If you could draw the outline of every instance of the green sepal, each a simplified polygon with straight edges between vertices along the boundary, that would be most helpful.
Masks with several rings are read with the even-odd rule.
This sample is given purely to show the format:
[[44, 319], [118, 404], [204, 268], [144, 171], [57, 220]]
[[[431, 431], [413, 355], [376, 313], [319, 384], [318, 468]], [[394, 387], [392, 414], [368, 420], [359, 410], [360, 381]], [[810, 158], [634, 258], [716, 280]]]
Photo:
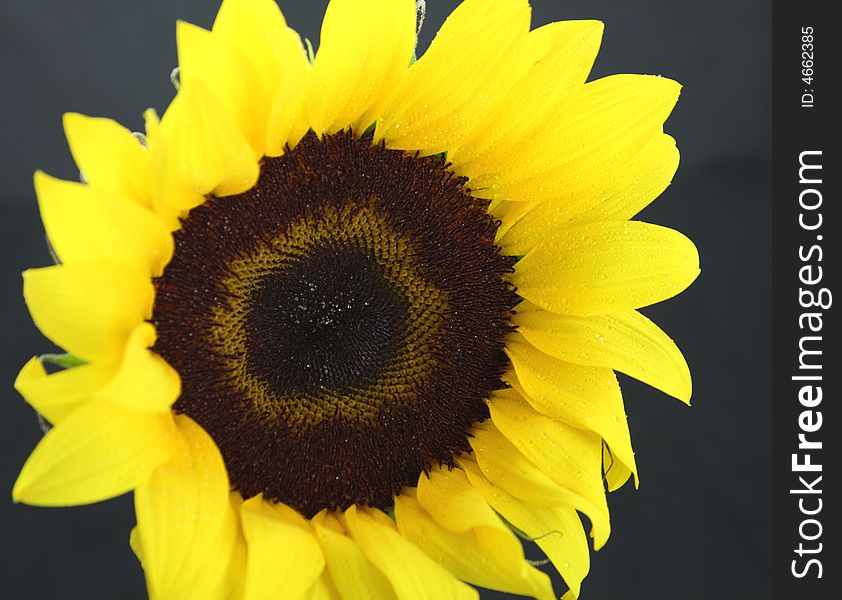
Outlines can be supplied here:
[[365, 137], [369, 136], [373, 137], [374, 134], [376, 129], [377, 124], [376, 120], [368, 126], [361, 137], [365, 138]]
[[306, 46], [307, 56], [309, 61], [311, 65], [315, 62], [315, 52], [312, 43], [308, 38], [303, 38]]
[[46, 363], [54, 365], [67, 369], [87, 364], [84, 360], [69, 353], [65, 353], [63, 354], [44, 354], [39, 356], [39, 360], [43, 363]]
[[417, 54], [418, 44], [420, 40], [420, 33], [424, 23], [426, 15], [426, 0], [416, 0], [416, 40], [412, 57], [410, 62], [410, 66], [414, 65], [417, 61], [418, 56]]
[[530, 559], [526, 558], [525, 561], [529, 564], [534, 567], [541, 567], [546, 565], [552, 562], [548, 558], [537, 560]]
[[180, 91], [181, 86], [180, 77], [180, 69], [177, 65], [171, 72], [170, 75], [170, 79], [171, 83], [177, 92]]

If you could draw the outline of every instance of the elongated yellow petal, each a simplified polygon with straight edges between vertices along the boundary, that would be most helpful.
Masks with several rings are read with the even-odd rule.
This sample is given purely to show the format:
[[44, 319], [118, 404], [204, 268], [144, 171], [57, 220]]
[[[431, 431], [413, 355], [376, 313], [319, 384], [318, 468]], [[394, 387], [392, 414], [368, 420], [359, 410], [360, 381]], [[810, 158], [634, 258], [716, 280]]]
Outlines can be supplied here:
[[372, 514], [377, 509], [365, 509], [352, 506], [345, 512], [346, 524], [353, 538], [366, 556], [389, 580], [399, 600], [431, 600], [478, 599], [478, 593], [472, 588], [459, 581], [443, 567], [435, 562], [410, 542], [400, 535], [394, 527], [386, 524], [383, 519]]
[[91, 265], [60, 265], [24, 271], [24, 296], [34, 322], [46, 336], [71, 353], [88, 361], [98, 360], [115, 361], [122, 355], [124, 345], [133, 328], [152, 315], [153, 287], [150, 279], [134, 271], [106, 263]]
[[151, 199], [147, 176], [148, 156], [143, 147], [128, 129], [109, 119], [88, 117], [77, 113], [66, 113], [63, 120], [65, 132], [73, 157], [87, 182], [93, 187], [107, 194], [113, 194], [118, 197], [130, 199], [143, 206], [149, 206]]
[[562, 360], [583, 365], [606, 367], [622, 372], [685, 402], [689, 402], [692, 386], [690, 371], [680, 351], [672, 340], [656, 325], [644, 316], [633, 310], [611, 314], [583, 317], [554, 314], [540, 310], [519, 310], [515, 319], [519, 332], [533, 345], [544, 352]]
[[533, 409], [512, 390], [493, 393], [489, 405], [492, 421], [499, 431], [533, 463], [552, 479], [571, 493], [567, 505], [585, 513], [592, 522], [592, 535], [595, 547], [599, 548], [606, 542], [610, 532], [610, 522], [602, 479], [602, 440], [598, 435], [569, 426], [539, 413]]
[[48, 375], [37, 356], [30, 360], [21, 371], [15, 383], [16, 388], [34, 408], [52, 423], [59, 422], [85, 401], [92, 400], [121, 405], [132, 409], [149, 410], [163, 412], [167, 411], [180, 394], [180, 376], [163, 359], [148, 349], [155, 341], [154, 327], [148, 323], [140, 323], [128, 338], [122, 363], [100, 362], [90, 363]]
[[47, 433], [24, 464], [13, 490], [14, 501], [41, 506], [65, 506], [92, 503], [120, 495], [145, 482], [156, 467], [168, 459], [172, 453], [174, 429], [172, 415], [130, 410], [103, 403], [93, 402], [80, 407], [65, 418]]
[[280, 156], [286, 144], [294, 147], [309, 128], [304, 113], [307, 79], [310, 69], [310, 64], [298, 33], [287, 27], [283, 15], [274, 0], [225, 0], [220, 8], [213, 25], [213, 32], [222, 36], [244, 54], [254, 66], [266, 90], [269, 110], [264, 142], [263, 153], [269, 156]]
[[142, 562], [143, 558], [143, 551], [140, 540], [137, 525], [130, 530], [129, 543], [130, 547], [138, 560]]
[[378, 117], [387, 99], [391, 97], [409, 66], [416, 39], [416, 6], [414, 0], [330, 0], [323, 22], [320, 46], [312, 69], [307, 109], [312, 129], [318, 134], [335, 132], [351, 126], [360, 133]]
[[48, 375], [38, 357], [34, 357], [22, 368], [15, 382], [15, 389], [26, 399], [28, 403], [51, 423], [55, 425], [64, 419], [110, 380], [116, 370], [116, 365], [97, 363], [91, 363], [64, 370]]
[[172, 458], [157, 468], [149, 480], [135, 489], [135, 506], [138, 522], [138, 534], [143, 556], [142, 560], [150, 598], [168, 600], [215, 597], [231, 555], [235, 538], [233, 513], [229, 498], [229, 482], [221, 454], [208, 434], [187, 416], [179, 415], [176, 419], [177, 435]]
[[[403, 494], [395, 498], [395, 514], [399, 532], [460, 579], [482, 587], [544, 599], [555, 598], [549, 578], [526, 562], [520, 541], [492, 510], [482, 496], [469, 482], [465, 474], [459, 468], [449, 471], [440, 467], [432, 471], [429, 478], [422, 475], [419, 481], [418, 498]], [[451, 511], [457, 505], [463, 512], [463, 518], [456, 528], [449, 527], [458, 516]], [[451, 500], [455, 494], [459, 499], [455, 504]], [[422, 481], [425, 489], [422, 495]]]
[[324, 556], [313, 532], [305, 520], [290, 509], [281, 505], [277, 507], [263, 500], [260, 495], [243, 502], [241, 510], [242, 525], [248, 548], [244, 600], [252, 600], [286, 598], [296, 598], [304, 594], [321, 574], [324, 567]]
[[178, 21], [176, 34], [178, 47], [180, 81], [183, 86], [190, 86], [197, 82], [205, 86], [231, 118], [254, 151], [255, 157], [263, 154], [266, 128], [268, 123], [269, 99], [263, 83], [251, 63], [235, 45], [231, 44], [225, 36], [218, 35], [183, 21]]
[[596, 432], [606, 442], [619, 459], [636, 474], [636, 468], [621, 391], [615, 375], [610, 368], [585, 366], [559, 360], [542, 352], [526, 341], [516, 333], [507, 340], [506, 351], [511, 360], [519, 382], [525, 393], [525, 398], [535, 410], [554, 419], [584, 430]]
[[312, 585], [303, 596], [304, 600], [336, 600], [339, 596], [330, 578], [324, 572]]
[[[625, 169], [628, 162], [660, 132], [679, 95], [680, 85], [665, 78], [638, 75], [615, 75], [589, 83], [557, 108], [555, 118], [542, 130], [518, 143], [498, 146], [494, 160], [490, 154], [481, 171], [470, 172], [472, 190], [482, 196], [522, 201], [554, 200], [569, 203], [573, 213], [594, 204], [594, 198], [604, 193], [613, 171]], [[484, 190], [493, 192], [491, 197]]]
[[607, 489], [611, 492], [615, 491], [624, 485], [632, 475], [631, 469], [615, 457], [608, 446], [604, 444], [603, 449], [603, 471]]
[[672, 180], [679, 166], [680, 154], [675, 141], [670, 135], [659, 134], [652, 140], [628, 163], [616, 192], [589, 208], [577, 217], [582, 220], [622, 220], [632, 218], [664, 192]]
[[492, 547], [490, 539], [485, 546], [479, 534], [473, 532], [457, 533], [440, 527], [423, 509], [414, 498], [404, 496], [396, 499], [395, 509], [401, 534], [460, 579], [485, 588], [543, 599], [554, 598], [549, 578], [525, 561], [520, 543], [516, 539], [504, 549]]
[[625, 220], [631, 218], [661, 194], [668, 186], [678, 168], [679, 154], [673, 138], [664, 134], [658, 134], [631, 159], [620, 165], [604, 170], [599, 177], [592, 177], [577, 187], [575, 201], [566, 195], [529, 203], [513, 202], [521, 208], [518, 214], [504, 216], [499, 238], [501, 246], [507, 254], [524, 255], [542, 240], [557, 233], [570, 225], [572, 220], [580, 221]]
[[156, 341], [156, 331], [150, 323], [140, 323], [129, 336], [122, 361], [113, 378], [93, 395], [95, 399], [106, 401], [136, 409], [162, 412], [168, 411], [180, 394], [181, 388], [180, 375], [164, 359], [149, 349]]
[[620, 312], [653, 304], [674, 296], [690, 285], [700, 272], [698, 251], [689, 239], [675, 230], [640, 222], [594, 222], [572, 227], [541, 243], [516, 264], [512, 281], [521, 296], [545, 309], [562, 314], [589, 315]]
[[489, 207], [489, 213], [496, 219], [501, 222], [496, 234], [496, 241], [506, 255], [521, 256], [526, 254], [526, 251], [518, 253], [514, 251], [515, 247], [514, 244], [503, 246], [503, 242], [511, 228], [533, 208], [534, 204], [525, 202], [515, 202], [504, 200], [495, 200]]
[[241, 511], [243, 500], [240, 494], [235, 491], [230, 493], [229, 498], [232, 510], [235, 535], [231, 558], [223, 580], [221, 598], [232, 600], [241, 600], [244, 596], [247, 571], [247, 543], [244, 536], [241, 517]]
[[285, 19], [277, 3], [273, 0], [223, 0], [213, 24], [212, 32], [236, 48], [249, 61], [271, 97], [281, 84], [283, 70], [279, 58], [282, 54], [281, 48], [281, 39], [288, 29]]
[[297, 144], [310, 128], [305, 108], [311, 66], [298, 33], [289, 28], [281, 38], [283, 73], [282, 84], [274, 94], [270, 109], [269, 121], [266, 136], [266, 155], [271, 156], [278, 156], [282, 154], [286, 146], [293, 147]]
[[529, 29], [530, 9], [527, 0], [465, 0], [447, 19], [424, 55], [410, 68], [399, 89], [377, 125], [375, 140], [385, 139], [388, 147], [417, 150], [430, 155], [460, 145], [499, 102], [502, 95], [528, 66], [529, 54], [521, 48]]
[[238, 49], [253, 65], [267, 93], [269, 112], [262, 154], [273, 156], [281, 155], [285, 144], [295, 145], [308, 129], [303, 113], [306, 85], [310, 65], [298, 34], [287, 26], [279, 7], [274, 0], [224, 0], [213, 25], [213, 33], [221, 36]]
[[183, 212], [178, 206], [196, 206], [204, 201], [204, 197], [179, 179], [177, 175], [177, 170], [168, 160], [164, 136], [161, 131], [161, 122], [154, 109], [147, 109], [144, 114], [146, 133], [146, 140], [149, 156], [149, 170], [150, 186], [153, 191], [151, 206], [154, 212], [164, 223], [168, 231], [172, 232], [178, 230], [181, 226], [180, 218]]
[[508, 493], [530, 504], [549, 506], [569, 505], [575, 501], [568, 490], [558, 484], [525, 457], [489, 420], [474, 427], [471, 431], [473, 437], [469, 440], [475, 455], [475, 459], [485, 476], [490, 481]]
[[204, 195], [211, 193], [222, 196], [244, 192], [255, 184], [259, 175], [258, 157], [233, 119], [202, 82], [195, 80], [189, 83], [185, 82], [162, 120], [155, 151], [152, 158], [159, 203], [178, 210], [187, 210], [204, 202]]
[[480, 492], [494, 509], [521, 531], [535, 539], [536, 544], [542, 549], [562, 576], [570, 589], [562, 600], [574, 599], [578, 596], [582, 582], [589, 570], [589, 551], [586, 536], [580, 519], [575, 510], [568, 508], [535, 506], [517, 499], [486, 480], [475, 463], [463, 458], [459, 460], [470, 481]]
[[395, 594], [388, 580], [366, 557], [354, 541], [343, 532], [335, 529], [342, 529], [336, 518], [331, 516], [333, 526], [314, 523], [315, 533], [324, 554], [326, 562], [326, 569], [340, 597], [344, 600], [361, 600], [372, 598], [387, 600], [395, 598]]
[[105, 192], [88, 185], [56, 179], [39, 171], [35, 175], [35, 185], [43, 223], [52, 246], [62, 263], [73, 265], [99, 261], [110, 261], [156, 276], [161, 274], [173, 251], [173, 240], [165, 225], [149, 210], [113, 192]]
[[433, 519], [442, 527], [451, 531], [462, 533], [479, 527], [498, 528], [500, 524], [499, 518], [488, 507], [476, 491], [469, 485], [463, 473], [457, 469], [453, 470], [440, 466], [431, 469], [429, 474], [423, 474], [418, 478], [417, 497], [422, 506], [431, 514]]
[[528, 139], [558, 119], [557, 107], [566, 97], [578, 91], [577, 87], [584, 83], [598, 51], [604, 26], [599, 21], [566, 21], [547, 25], [530, 32], [523, 43], [525, 51], [530, 52], [530, 67], [478, 126], [472, 136], [453, 152], [447, 154], [457, 172], [470, 176], [496, 168], [501, 150]]

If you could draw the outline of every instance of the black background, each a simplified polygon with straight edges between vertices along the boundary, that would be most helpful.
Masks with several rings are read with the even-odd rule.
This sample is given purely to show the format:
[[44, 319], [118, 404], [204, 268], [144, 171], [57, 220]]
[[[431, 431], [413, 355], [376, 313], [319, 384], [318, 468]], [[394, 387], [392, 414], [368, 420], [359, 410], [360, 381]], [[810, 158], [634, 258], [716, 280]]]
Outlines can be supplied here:
[[[613, 531], [607, 547], [592, 556], [592, 568], [583, 588], [585, 599], [638, 599], [767, 598], [771, 595], [770, 414], [770, 175], [771, 4], [760, 0], [692, 2], [669, 0], [533, 0], [533, 26], [564, 19], [593, 18], [606, 22], [605, 40], [592, 77], [622, 72], [661, 74], [683, 82], [684, 92], [665, 129], [677, 138], [683, 161], [671, 188], [640, 217], [679, 229], [694, 239], [701, 252], [703, 274], [680, 298], [645, 311], [679, 342], [695, 376], [692, 409], [648, 387], [621, 377], [642, 481], [639, 491], [630, 486], [610, 496]], [[0, 344], [0, 520], [0, 587], [3, 598], [145, 598], [142, 574], [128, 546], [128, 533], [134, 521], [130, 497], [73, 509], [40, 509], [11, 504], [10, 493], [17, 472], [41, 435], [33, 412], [11, 387], [18, 369], [31, 356], [51, 349], [30, 322], [21, 294], [20, 270], [49, 263], [30, 179], [36, 167], [72, 180], [77, 174], [62, 134], [60, 115], [67, 110], [112, 117], [134, 129], [142, 129], [141, 112], [150, 105], [162, 112], [174, 93], [167, 78], [176, 61], [174, 28], [177, 17], [209, 28], [218, 5], [215, 1], [48, 0], [3, 1], [0, 7], [0, 105], [3, 122], [0, 149], [0, 262], [2, 269], [2, 332]], [[326, 0], [280, 2], [291, 25], [315, 43]], [[450, 0], [429, 0], [422, 48], [457, 2]]]

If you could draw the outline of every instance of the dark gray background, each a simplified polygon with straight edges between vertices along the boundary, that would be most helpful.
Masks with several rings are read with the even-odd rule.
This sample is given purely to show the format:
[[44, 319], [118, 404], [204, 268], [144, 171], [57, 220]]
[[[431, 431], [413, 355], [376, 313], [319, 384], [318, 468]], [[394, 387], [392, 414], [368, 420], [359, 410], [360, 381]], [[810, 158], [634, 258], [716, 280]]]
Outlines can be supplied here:
[[[674, 78], [686, 85], [677, 108], [666, 128], [678, 141], [683, 161], [673, 185], [642, 217], [679, 229], [689, 235], [701, 250], [703, 274], [693, 287], [676, 300], [646, 310], [679, 342], [691, 366], [695, 381], [694, 406], [690, 409], [650, 388], [622, 378], [642, 482], [638, 492], [631, 485], [609, 497], [614, 531], [606, 548], [593, 555], [592, 570], [584, 585], [584, 599], [757, 599], [770, 597], [771, 529], [770, 486], [770, 70], [770, 4], [761, 0], [690, 2], [670, 0], [533, 0], [535, 25], [571, 18], [595, 18], [606, 22], [606, 34], [593, 76], [622, 72], [656, 73]], [[141, 113], [148, 105], [163, 111], [173, 93], [167, 77], [176, 60], [174, 30], [177, 17], [210, 27], [217, 1], [47, 0], [1, 0], [0, 9], [0, 105], [3, 122], [0, 162], [0, 265], [2, 269], [2, 344], [0, 351], [0, 478], [1, 500], [0, 584], [4, 598], [112, 599], [145, 597], [142, 574], [126, 542], [134, 520], [130, 496], [93, 506], [69, 509], [40, 509], [13, 505], [9, 495], [17, 472], [41, 435], [34, 414], [11, 387], [16, 372], [28, 358], [51, 348], [32, 325], [21, 297], [20, 270], [49, 263], [30, 179], [36, 167], [69, 179], [77, 176], [63, 137], [60, 116], [65, 110], [112, 117], [134, 129], [141, 129]], [[289, 23], [315, 42], [326, 0], [309, 1], [282, 1]], [[421, 44], [425, 46], [456, 1], [431, 0]]]

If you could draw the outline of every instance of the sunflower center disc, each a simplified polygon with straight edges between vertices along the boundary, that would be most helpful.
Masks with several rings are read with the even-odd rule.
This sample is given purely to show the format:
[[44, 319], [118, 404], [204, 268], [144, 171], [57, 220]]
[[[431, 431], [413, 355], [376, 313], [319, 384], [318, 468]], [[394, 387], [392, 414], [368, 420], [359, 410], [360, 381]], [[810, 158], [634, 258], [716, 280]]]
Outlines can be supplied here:
[[323, 508], [342, 509], [354, 503], [384, 507], [403, 486], [415, 484], [420, 473], [437, 462], [452, 464], [454, 455], [469, 449], [466, 430], [487, 416], [486, 397], [498, 386], [506, 361], [502, 350], [516, 296], [504, 279], [513, 262], [494, 243], [497, 225], [486, 211], [486, 202], [475, 198], [438, 158], [419, 157], [373, 145], [370, 140], [343, 133], [319, 139], [311, 133], [282, 157], [264, 159], [258, 184], [243, 195], [210, 199], [191, 212], [175, 235], [176, 251], [164, 274], [157, 280], [153, 319], [159, 333], [155, 349], [181, 374], [182, 394], [174, 408], [192, 417], [210, 433], [222, 452], [233, 487], [247, 497], [260, 493], [311, 516]]
[[305, 259], [297, 261], [278, 273], [265, 277], [251, 295], [247, 326], [247, 351], [252, 360], [250, 365], [255, 374], [281, 394], [315, 394], [321, 389], [341, 390], [364, 386], [366, 382], [374, 382], [398, 346], [404, 330], [407, 313], [406, 301], [388, 284], [381, 267], [366, 254], [352, 248], [321, 246], [312, 250]]

